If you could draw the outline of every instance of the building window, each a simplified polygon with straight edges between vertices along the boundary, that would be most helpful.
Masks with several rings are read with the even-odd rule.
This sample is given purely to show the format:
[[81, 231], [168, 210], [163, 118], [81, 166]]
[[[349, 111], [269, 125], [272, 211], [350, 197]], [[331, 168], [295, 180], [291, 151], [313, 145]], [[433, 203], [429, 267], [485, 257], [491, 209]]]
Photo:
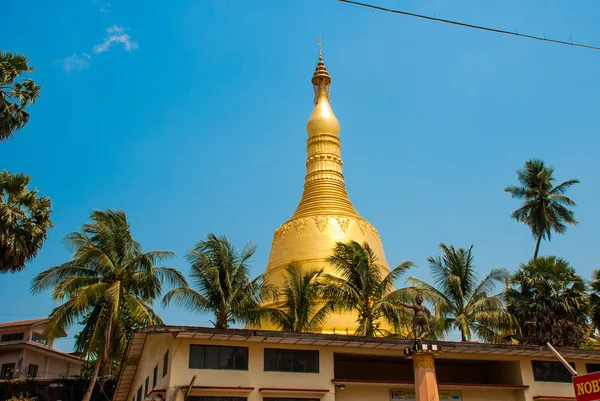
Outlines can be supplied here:
[[[532, 363], [534, 378], [535, 381], [546, 382], [551, 382], [572, 383], [572, 376], [570, 372], [563, 366], [561, 362], [537, 361], [533, 360]], [[574, 367], [574, 362], [569, 364]]]
[[152, 388], [153, 390], [156, 386], [157, 382], [158, 369], [158, 365], [157, 364], [154, 368], [153, 373], [153, 379]]
[[301, 350], [275, 349], [265, 348], [264, 353], [264, 371], [294, 372], [317, 373], [319, 372], [319, 352], [315, 350]]
[[143, 389], [142, 386], [140, 386], [137, 392], [137, 401], [142, 401], [142, 393]]
[[22, 331], [21, 333], [17, 333], [3, 334], [2, 335], [0, 338], [0, 342], [19, 341], [23, 340], [24, 338], [24, 334]]
[[38, 365], [30, 364], [28, 368], [28, 377], [31, 378], [35, 378], [37, 377], [38, 369]]
[[586, 372], [589, 373], [599, 372], [600, 370], [600, 364], [586, 364]]
[[46, 345], [47, 343], [44, 337], [41, 335], [37, 333], [33, 333], [32, 336], [32, 341], [35, 342]]
[[187, 401], [247, 401], [247, 397], [225, 397], [205, 396], [191, 396], [187, 398]]
[[0, 372], [0, 378], [6, 380], [8, 380], [12, 379], [13, 371], [14, 373], [15, 363], [9, 363], [7, 364], [2, 364], [2, 366]]
[[168, 363], [169, 353], [168, 351], [164, 354], [163, 361], [163, 366], [162, 377], [165, 377], [167, 373], [168, 369]]
[[189, 369], [207, 369], [240, 370], [248, 370], [248, 348], [244, 347], [214, 346], [200, 345], [190, 345]]
[[263, 401], [319, 401], [319, 399], [309, 398], [269, 398], [263, 397]]
[[147, 377], [145, 381], [144, 393], [144, 397], [147, 397], [148, 396], [149, 384], [149, 377]]

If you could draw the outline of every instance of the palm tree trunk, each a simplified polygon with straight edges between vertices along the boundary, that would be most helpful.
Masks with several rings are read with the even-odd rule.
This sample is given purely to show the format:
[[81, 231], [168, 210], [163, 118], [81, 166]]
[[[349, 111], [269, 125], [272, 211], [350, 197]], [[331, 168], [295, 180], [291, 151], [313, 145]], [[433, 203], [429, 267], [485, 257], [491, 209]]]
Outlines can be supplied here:
[[467, 341], [467, 339], [465, 334], [461, 329], [461, 341], [463, 342]]
[[542, 237], [542, 235], [539, 235], [537, 240], [535, 249], [533, 257], [533, 260], [537, 259], [537, 257], [539, 250], [540, 245]]
[[107, 321], [105, 329], [105, 335], [103, 353], [102, 358], [102, 373], [100, 379], [100, 384], [103, 389], [107, 379], [107, 374], [106, 376], [107, 369], [111, 369], [110, 368], [111, 340], [112, 334], [112, 330], [113, 310], [111, 305], [109, 304], [107, 314]]
[[98, 375], [100, 368], [101, 362], [101, 358], [98, 357], [95, 363], [94, 371], [87, 390], [83, 398], [82, 397], [82, 401], [90, 401], [98, 376]]

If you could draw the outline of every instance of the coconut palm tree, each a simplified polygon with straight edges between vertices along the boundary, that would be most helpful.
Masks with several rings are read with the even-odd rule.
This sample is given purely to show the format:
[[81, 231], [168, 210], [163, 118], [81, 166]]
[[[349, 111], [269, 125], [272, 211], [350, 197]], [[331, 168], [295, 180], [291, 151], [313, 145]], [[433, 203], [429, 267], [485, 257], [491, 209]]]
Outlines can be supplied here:
[[593, 335], [598, 330], [600, 330], [600, 270], [595, 270], [592, 274], [592, 279], [590, 283], [590, 301], [591, 311], [590, 315], [591, 321], [593, 325]]
[[37, 275], [33, 281], [32, 292], [36, 294], [51, 288], [54, 301], [66, 301], [61, 305], [55, 308], [50, 315], [45, 334], [49, 338], [54, 338], [80, 320], [84, 323], [84, 328], [78, 336], [75, 348], [87, 358], [96, 359], [93, 376], [83, 401], [89, 401], [101, 368], [101, 387], [114, 358], [120, 357], [124, 352], [129, 331], [134, 327], [163, 323], [151, 304], [161, 294], [163, 283], [180, 286], [186, 284], [184, 277], [175, 269], [155, 265], [174, 256], [173, 252], [161, 251], [144, 252], [140, 244], [133, 239], [129, 224], [123, 211], [109, 209], [104, 211], [96, 210], [90, 214], [91, 222], [84, 224], [81, 231], [66, 235], [66, 242], [73, 254], [71, 260], [61, 265], [53, 267]]
[[290, 264], [285, 270], [283, 286], [277, 292], [275, 301], [257, 309], [256, 314], [259, 325], [261, 319], [268, 320], [274, 325], [285, 331], [298, 333], [307, 332], [319, 332], [326, 318], [331, 311], [331, 305], [324, 301], [324, 286], [321, 281], [323, 270], [304, 270], [299, 264]]
[[0, 171], [0, 273], [15, 272], [24, 269], [26, 261], [33, 259], [41, 248], [47, 236], [47, 231], [54, 225], [50, 219], [51, 209], [51, 202], [49, 198], [39, 195], [37, 190], [27, 188], [31, 178], [21, 173], [13, 174], [6, 171]]
[[26, 55], [8, 52], [4, 52], [0, 50], [0, 141], [4, 141], [13, 136], [14, 132], [24, 127], [27, 123], [29, 119], [29, 114], [24, 110], [30, 105], [35, 103], [36, 98], [40, 95], [41, 87], [36, 85], [34, 81], [30, 79], [22, 79], [24, 75], [31, 72], [35, 69], [28, 65], [29, 61]]
[[504, 283], [509, 274], [506, 269], [492, 269], [483, 280], [478, 282], [472, 251], [472, 246], [467, 249], [461, 248], [457, 250], [452, 246], [447, 246], [441, 242], [442, 256], [429, 257], [430, 270], [435, 282], [434, 286], [412, 277], [407, 281], [423, 292], [424, 296], [434, 304], [438, 315], [445, 318], [445, 330], [458, 329], [461, 334], [461, 341], [470, 341], [474, 335], [485, 341], [494, 342], [503, 342], [501, 334], [505, 328], [514, 325], [514, 320], [506, 310], [503, 304], [503, 293], [494, 293], [495, 285]]
[[512, 213], [512, 218], [527, 225], [531, 231], [536, 243], [533, 259], [537, 258], [541, 240], [546, 239], [550, 242], [552, 230], [559, 234], [565, 234], [568, 225], [574, 226], [578, 224], [574, 217], [574, 213], [568, 207], [577, 205], [571, 199], [563, 194], [572, 186], [580, 181], [576, 179], [570, 179], [556, 186], [552, 186], [555, 180], [553, 176], [554, 169], [547, 165], [541, 160], [533, 159], [526, 162], [524, 168], [517, 170], [517, 178], [521, 186], [508, 186], [504, 189], [513, 198], [524, 200], [523, 204]]
[[565, 260], [554, 256], [547, 256], [531, 260], [526, 264], [522, 264], [519, 269], [510, 280], [511, 288], [507, 290], [506, 297], [508, 310], [516, 319], [521, 329], [520, 342], [526, 344], [545, 345], [547, 341], [556, 346], [577, 346], [585, 342], [588, 332], [589, 314], [590, 308], [586, 285], [584, 279], [576, 273], [575, 269]]
[[367, 243], [361, 244], [355, 241], [344, 243], [339, 241], [334, 248], [333, 253], [326, 261], [336, 269], [336, 275], [326, 275], [324, 292], [327, 300], [332, 303], [334, 308], [344, 311], [357, 311], [358, 315], [357, 322], [359, 326], [354, 334], [367, 336], [390, 335], [389, 331], [381, 327], [386, 322], [394, 327], [398, 326], [397, 320], [400, 315], [397, 311], [397, 301], [402, 291], [394, 291], [394, 281], [415, 264], [407, 260], [386, 274], [385, 269], [378, 261], [377, 257]]
[[214, 314], [215, 319], [213, 323], [217, 329], [227, 329], [231, 323], [247, 321], [253, 311], [257, 308], [261, 292], [263, 288], [263, 279], [262, 275], [253, 280], [249, 280], [250, 260], [256, 250], [256, 246], [251, 243], [247, 244], [240, 253], [224, 236], [217, 236], [212, 233], [207, 236], [206, 240], [200, 240], [188, 254], [187, 258], [192, 267], [191, 276], [192, 288], [187, 284], [169, 291], [163, 298], [163, 303], [166, 307], [172, 303], [185, 307], [194, 312]]

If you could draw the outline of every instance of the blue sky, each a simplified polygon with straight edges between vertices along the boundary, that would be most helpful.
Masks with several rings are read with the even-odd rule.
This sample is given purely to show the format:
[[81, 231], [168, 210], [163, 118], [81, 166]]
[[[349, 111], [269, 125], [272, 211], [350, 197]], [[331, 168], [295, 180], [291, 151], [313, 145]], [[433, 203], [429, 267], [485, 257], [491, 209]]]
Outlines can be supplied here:
[[[69, 259], [62, 241], [65, 234], [80, 228], [94, 208], [120, 208], [126, 210], [135, 237], [147, 250], [164, 249], [178, 253], [170, 265], [188, 273], [184, 253], [209, 232], [225, 234], [240, 247], [249, 240], [259, 244], [252, 271], [259, 275], [266, 265], [273, 231], [293, 213], [302, 192], [305, 152], [305, 125], [313, 107], [310, 79], [318, 58], [317, 36], [322, 36], [326, 64], [332, 76], [332, 106], [340, 122], [346, 183], [354, 206], [380, 231], [389, 264], [410, 260], [419, 266], [409, 274], [430, 280], [426, 257], [436, 254], [440, 241], [463, 248], [473, 244], [479, 273], [497, 267], [513, 270], [532, 255], [535, 243], [526, 227], [510, 220], [510, 212], [519, 205], [503, 192], [504, 186], [516, 183], [515, 171], [529, 158], [538, 157], [555, 167], [557, 180], [581, 179], [569, 194], [577, 202], [576, 215], [581, 224], [541, 246], [541, 254], [556, 254], [569, 260], [586, 279], [600, 264], [596, 258], [600, 169], [597, 165], [600, 115], [598, 52], [489, 33], [364, 9], [330, 0], [288, 1], [161, 1], [85, 0], [37, 1], [8, 3], [0, 30], [0, 49], [26, 53], [37, 70], [32, 77], [43, 87], [43, 96], [31, 111], [31, 122], [14, 139], [0, 144], [0, 168], [32, 175], [34, 186], [53, 200], [53, 228], [41, 254], [21, 273], [0, 276], [0, 321], [46, 316], [54, 306], [48, 293], [32, 297], [29, 283], [38, 272]], [[497, 0], [482, 2], [462, 1], [372, 0], [376, 5], [554, 38], [600, 45], [600, 5], [592, 0], [578, 2]], [[168, 324], [208, 325], [208, 317], [176, 308], [158, 309]], [[75, 328], [57, 345], [64, 350], [71, 350]]]

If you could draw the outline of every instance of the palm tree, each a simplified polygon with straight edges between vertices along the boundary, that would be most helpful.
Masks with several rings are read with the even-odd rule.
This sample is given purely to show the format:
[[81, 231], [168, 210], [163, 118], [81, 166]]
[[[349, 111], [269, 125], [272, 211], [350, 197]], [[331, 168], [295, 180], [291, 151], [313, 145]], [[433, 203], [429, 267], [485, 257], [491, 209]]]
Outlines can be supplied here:
[[506, 294], [508, 311], [515, 317], [521, 329], [520, 341], [525, 344], [545, 345], [547, 341], [556, 346], [578, 346], [586, 340], [589, 320], [589, 302], [584, 279], [576, 274], [575, 270], [566, 260], [553, 256], [548, 256], [530, 260], [528, 264], [522, 264], [520, 268], [511, 279], [511, 287]]
[[24, 269], [26, 261], [33, 259], [41, 248], [47, 236], [47, 231], [54, 225], [50, 219], [51, 209], [51, 202], [49, 198], [39, 195], [37, 190], [27, 189], [31, 178], [23, 174], [12, 174], [6, 171], [0, 171], [0, 273], [15, 272]]
[[279, 289], [276, 295], [277, 300], [258, 309], [256, 314], [259, 325], [261, 317], [270, 320], [272, 324], [284, 331], [299, 333], [306, 332], [319, 332], [327, 316], [331, 311], [331, 305], [324, 301], [324, 286], [321, 281], [323, 270], [303, 270], [301, 266], [296, 264], [292, 264], [286, 267], [283, 288]]
[[600, 270], [595, 270], [592, 274], [592, 279], [590, 283], [590, 301], [591, 311], [590, 316], [593, 327], [593, 335], [598, 330], [600, 330]]
[[253, 280], [249, 280], [249, 262], [256, 250], [256, 246], [250, 243], [245, 246], [241, 253], [229, 242], [225, 236], [217, 236], [211, 232], [206, 239], [199, 241], [186, 257], [192, 266], [191, 278], [192, 284], [196, 289], [191, 288], [187, 285], [172, 289], [164, 296], [163, 303], [166, 307], [172, 303], [188, 308], [192, 311], [204, 313], [213, 313], [215, 317], [214, 324], [216, 328], [225, 329], [232, 323], [248, 320], [252, 312], [257, 308], [263, 285], [263, 279], [262, 275]]
[[441, 243], [442, 256], [429, 257], [430, 270], [435, 282], [435, 287], [420, 280], [411, 277], [408, 281], [420, 290], [436, 307], [437, 314], [445, 318], [445, 326], [447, 331], [453, 328], [460, 330], [462, 341], [470, 341], [473, 335], [490, 342], [499, 342], [503, 341], [501, 334], [505, 328], [512, 326], [514, 320], [507, 312], [503, 304], [503, 294], [494, 293], [496, 284], [501, 284], [505, 281], [509, 274], [506, 269], [492, 269], [482, 281], [477, 282], [472, 246], [467, 249], [461, 248], [457, 250], [452, 246], [449, 247]]
[[82, 321], [84, 328], [77, 338], [75, 349], [86, 357], [96, 359], [93, 375], [87, 393], [82, 400], [89, 401], [98, 375], [101, 368], [101, 387], [113, 360], [123, 354], [129, 333], [133, 327], [162, 324], [161, 320], [150, 304], [161, 294], [163, 283], [177, 286], [186, 284], [184, 277], [175, 269], [155, 266], [159, 262], [174, 257], [173, 252], [161, 251], [143, 252], [141, 245], [133, 239], [125, 213], [108, 209], [104, 211], [96, 210], [90, 214], [91, 222], [84, 224], [81, 231], [66, 235], [66, 242], [73, 254], [70, 261], [42, 272], [34, 278], [32, 292], [36, 294], [51, 288], [54, 301], [67, 301], [54, 309], [50, 315], [45, 334], [48, 338], [55, 338], [63, 331], [78, 321]]
[[504, 189], [512, 198], [524, 199], [523, 204], [512, 213], [512, 218], [527, 225], [536, 239], [536, 244], [533, 259], [537, 258], [541, 240], [546, 239], [550, 242], [552, 229], [559, 234], [564, 234], [567, 228], [566, 224], [574, 226], [578, 224], [574, 217], [574, 212], [567, 207], [576, 205], [571, 199], [564, 195], [568, 188], [580, 181], [576, 179], [570, 179], [556, 186], [552, 186], [555, 180], [553, 176], [554, 168], [546, 166], [542, 160], [533, 159], [526, 162], [524, 168], [517, 171], [517, 179], [522, 186], [508, 186]]
[[41, 87], [36, 85], [34, 81], [30, 79], [25, 79], [21, 80], [22, 76], [33, 71], [35, 69], [29, 66], [27, 56], [20, 54], [8, 52], [2, 52], [0, 49], [0, 141], [4, 141], [13, 136], [14, 132], [24, 127], [27, 123], [29, 119], [29, 114], [24, 110], [30, 105], [35, 103], [36, 98], [40, 95]]
[[351, 241], [347, 243], [339, 242], [334, 246], [333, 253], [326, 261], [336, 268], [336, 275], [326, 275], [325, 294], [326, 298], [334, 307], [344, 311], [356, 310], [358, 313], [357, 322], [359, 326], [354, 334], [358, 335], [371, 336], [390, 334], [387, 330], [380, 328], [384, 321], [395, 327], [398, 325], [397, 301], [401, 291], [394, 291], [394, 281], [400, 277], [404, 272], [415, 265], [407, 260], [388, 273], [384, 274], [385, 267], [379, 264], [376, 255], [367, 243], [361, 244], [355, 241]]

